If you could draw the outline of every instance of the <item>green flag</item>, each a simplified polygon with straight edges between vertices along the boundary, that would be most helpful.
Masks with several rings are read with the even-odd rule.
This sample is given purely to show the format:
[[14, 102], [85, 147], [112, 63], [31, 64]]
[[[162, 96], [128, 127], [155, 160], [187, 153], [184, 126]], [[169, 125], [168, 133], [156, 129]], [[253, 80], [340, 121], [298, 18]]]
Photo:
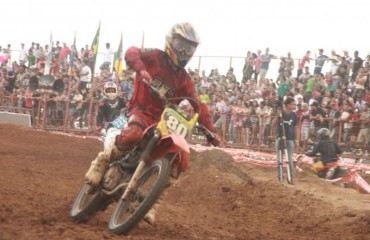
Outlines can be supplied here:
[[119, 47], [117, 51], [114, 55], [114, 70], [118, 76], [122, 71], [123, 67], [123, 61], [122, 63], [123, 56], [122, 58], [123, 53], [122, 40], [122, 34], [121, 32], [121, 37]]
[[91, 70], [94, 71], [96, 60], [98, 52], [99, 41], [100, 35], [100, 24], [99, 22], [99, 26], [95, 36], [93, 42], [91, 46], [91, 51], [92, 49], [93, 56], [91, 64], [92, 68]]

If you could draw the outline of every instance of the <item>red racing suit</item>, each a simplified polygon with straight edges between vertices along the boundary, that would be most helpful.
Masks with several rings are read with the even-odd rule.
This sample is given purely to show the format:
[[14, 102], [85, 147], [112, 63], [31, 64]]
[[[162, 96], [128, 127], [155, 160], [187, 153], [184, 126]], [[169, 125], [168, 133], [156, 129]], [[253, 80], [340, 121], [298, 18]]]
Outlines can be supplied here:
[[[149, 73], [152, 78], [151, 85], [168, 98], [177, 97], [190, 97], [197, 100], [201, 109], [199, 118], [199, 122], [211, 131], [215, 132], [208, 108], [209, 107], [201, 102], [196, 94], [192, 80], [185, 69], [175, 67], [164, 51], [157, 49], [145, 49], [141, 50], [136, 47], [131, 47], [126, 51], [125, 60], [128, 66], [136, 72], [136, 76], [134, 84], [134, 91], [131, 99], [128, 105], [131, 115], [128, 121], [128, 125], [122, 130], [120, 135], [116, 139], [116, 144], [119, 149], [124, 150], [130, 148], [140, 141], [142, 134], [146, 127], [159, 121], [164, 107], [162, 102], [156, 94], [140, 78], [140, 71], [145, 70]], [[198, 105], [190, 101], [195, 111], [198, 112]]]

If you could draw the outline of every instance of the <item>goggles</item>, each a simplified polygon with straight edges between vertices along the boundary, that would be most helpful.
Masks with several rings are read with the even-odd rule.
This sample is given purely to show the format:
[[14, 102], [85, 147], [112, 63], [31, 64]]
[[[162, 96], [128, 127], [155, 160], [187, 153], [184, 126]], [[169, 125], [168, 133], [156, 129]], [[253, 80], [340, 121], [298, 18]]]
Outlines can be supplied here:
[[174, 38], [173, 41], [173, 46], [175, 50], [179, 52], [187, 55], [188, 56], [192, 56], [194, 53], [197, 47], [197, 44], [195, 44], [187, 40], [179, 38]]
[[116, 89], [114, 88], [109, 88], [104, 91], [107, 93], [116, 93]]

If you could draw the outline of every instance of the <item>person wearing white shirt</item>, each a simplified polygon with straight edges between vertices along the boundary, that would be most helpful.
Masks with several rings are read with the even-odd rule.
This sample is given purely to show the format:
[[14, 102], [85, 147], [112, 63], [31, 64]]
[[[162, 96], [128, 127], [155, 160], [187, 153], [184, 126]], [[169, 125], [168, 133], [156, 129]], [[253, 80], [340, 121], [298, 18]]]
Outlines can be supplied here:
[[27, 50], [24, 49], [24, 43], [21, 43], [21, 49], [19, 53], [19, 64], [24, 64], [26, 62], [27, 54]]
[[80, 90], [89, 89], [91, 86], [91, 78], [92, 76], [90, 67], [86, 65], [86, 63], [80, 59], [78, 61], [80, 68], [79, 74], [80, 78], [79, 87]]
[[104, 61], [100, 67], [101, 70], [105, 68], [106, 66], [110, 66], [114, 55], [114, 49], [113, 51], [110, 47], [110, 43], [106, 43], [106, 51], [104, 55]]

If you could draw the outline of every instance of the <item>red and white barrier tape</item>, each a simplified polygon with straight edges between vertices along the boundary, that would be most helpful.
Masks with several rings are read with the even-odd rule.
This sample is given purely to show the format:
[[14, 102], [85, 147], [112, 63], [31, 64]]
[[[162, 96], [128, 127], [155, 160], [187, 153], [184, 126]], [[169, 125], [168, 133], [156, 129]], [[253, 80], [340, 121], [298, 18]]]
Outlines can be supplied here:
[[[206, 150], [219, 149], [231, 155], [236, 162], [246, 162], [252, 164], [261, 166], [276, 167], [276, 155], [268, 153], [252, 151], [244, 149], [239, 149], [217, 148], [198, 145], [190, 145], [191, 148], [198, 152], [202, 152]], [[370, 186], [356, 171], [352, 171], [346, 175], [342, 178], [335, 179], [331, 180], [326, 180], [333, 183], [343, 182], [342, 183], [356, 182], [357, 185], [366, 192], [370, 194]], [[356, 170], [369, 170], [370, 167], [364, 166], [356, 166], [356, 167], [352, 164], [344, 163], [345, 166]], [[311, 165], [313, 162], [312, 158], [306, 156], [302, 156], [300, 160]], [[294, 161], [297, 161], [297, 157], [300, 155], [295, 154], [293, 155]], [[301, 172], [303, 171], [301, 168], [297, 167], [297, 170]]]
[[370, 194], [370, 186], [356, 171], [352, 171], [349, 173], [341, 178], [330, 180], [325, 180], [332, 183], [347, 183], [354, 182], [362, 189], [366, 192]]
[[[209, 150], [219, 149], [231, 155], [236, 162], [246, 162], [252, 164], [261, 166], [276, 167], [276, 155], [274, 154], [262, 152], [253, 151], [246, 149], [217, 148], [199, 145], [190, 145], [190, 147], [197, 152], [201, 152]], [[366, 192], [370, 194], [370, 186], [356, 171], [352, 171], [345, 176], [341, 178], [330, 180], [326, 180], [333, 183], [341, 182], [344, 183], [356, 182], [357, 185]], [[84, 139], [92, 139], [97, 140], [102, 142], [101, 137], [95, 136], [83, 136], [71, 134], [60, 132], [54, 131], [53, 134], [76, 137]], [[370, 167], [366, 166], [355, 166], [355, 164], [344, 163], [345, 166], [351, 168], [358, 170], [370, 170]], [[312, 158], [306, 156], [302, 156], [300, 160], [311, 165], [313, 162]], [[298, 154], [293, 154], [294, 161], [297, 161]], [[296, 169], [301, 172], [304, 171], [298, 167]]]

